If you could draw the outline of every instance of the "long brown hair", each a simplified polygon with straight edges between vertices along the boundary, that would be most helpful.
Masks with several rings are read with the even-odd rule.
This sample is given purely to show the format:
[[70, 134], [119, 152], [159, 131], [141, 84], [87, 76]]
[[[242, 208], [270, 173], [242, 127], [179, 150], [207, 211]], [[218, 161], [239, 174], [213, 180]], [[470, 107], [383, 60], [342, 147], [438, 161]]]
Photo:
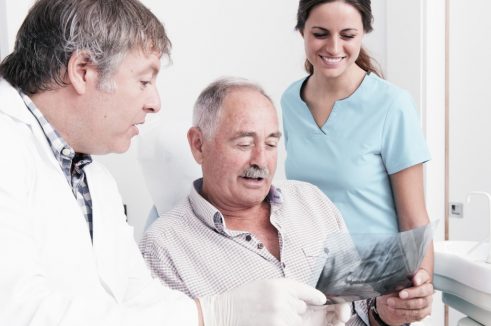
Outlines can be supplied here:
[[[297, 15], [297, 22], [295, 29], [303, 33], [304, 27], [312, 9], [319, 5], [336, 1], [342, 1], [354, 7], [361, 14], [364, 32], [369, 34], [373, 29], [373, 17], [371, 9], [371, 0], [300, 0]], [[359, 67], [368, 72], [372, 72], [383, 78], [382, 72], [379, 66], [363, 47], [360, 50], [359, 56], [355, 62]], [[305, 69], [309, 74], [313, 74], [313, 65], [306, 58], [305, 65]]]

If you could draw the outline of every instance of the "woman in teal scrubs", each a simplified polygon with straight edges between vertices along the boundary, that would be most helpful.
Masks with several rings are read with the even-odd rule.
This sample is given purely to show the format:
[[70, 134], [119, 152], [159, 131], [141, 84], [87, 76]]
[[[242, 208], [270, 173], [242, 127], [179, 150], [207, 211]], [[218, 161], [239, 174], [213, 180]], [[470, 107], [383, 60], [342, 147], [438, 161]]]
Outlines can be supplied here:
[[[307, 59], [305, 67], [309, 75], [293, 83], [284, 93], [281, 101], [287, 157], [286, 162], [286, 174], [289, 179], [303, 180], [317, 185], [339, 208], [351, 233], [393, 233], [428, 224], [429, 220], [424, 201], [423, 176], [423, 165], [430, 157], [419, 123], [414, 103], [407, 92], [381, 78], [362, 45], [363, 36], [372, 30], [372, 17], [370, 0], [301, 0], [298, 9], [296, 28], [303, 37]], [[423, 261], [422, 270], [415, 275], [424, 279], [425, 285], [415, 282], [415, 287], [399, 292], [399, 296], [386, 296], [377, 299], [377, 308], [383, 309], [390, 323], [415, 321], [431, 313], [431, 295], [416, 294], [419, 288], [429, 289], [433, 267], [433, 255], [432, 250]], [[388, 315], [388, 300], [396, 303], [400, 309]], [[406, 318], [407, 310], [412, 310], [414, 318]], [[409, 294], [412, 300], [399, 300]]]

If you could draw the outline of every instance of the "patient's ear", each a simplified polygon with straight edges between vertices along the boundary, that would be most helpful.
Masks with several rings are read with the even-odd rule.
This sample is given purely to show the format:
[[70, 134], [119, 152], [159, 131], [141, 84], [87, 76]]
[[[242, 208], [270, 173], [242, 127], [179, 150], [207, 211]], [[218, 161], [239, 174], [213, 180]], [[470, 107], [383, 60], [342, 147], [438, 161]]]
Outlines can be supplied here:
[[187, 136], [188, 140], [193, 156], [197, 163], [201, 165], [203, 161], [203, 154], [202, 150], [203, 144], [203, 134], [199, 128], [197, 127], [191, 127], [188, 131]]

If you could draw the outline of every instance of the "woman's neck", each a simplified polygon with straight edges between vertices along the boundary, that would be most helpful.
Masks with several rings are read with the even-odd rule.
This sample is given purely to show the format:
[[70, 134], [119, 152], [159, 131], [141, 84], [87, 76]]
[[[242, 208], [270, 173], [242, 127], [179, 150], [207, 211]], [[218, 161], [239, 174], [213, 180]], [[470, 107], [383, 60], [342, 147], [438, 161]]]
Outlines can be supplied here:
[[352, 67], [340, 76], [333, 78], [327, 78], [320, 73], [317, 74], [315, 71], [308, 81], [307, 86], [311, 90], [308, 92], [318, 98], [328, 98], [335, 101], [346, 98], [353, 94], [362, 82], [366, 74], [366, 72], [357, 65], [353, 63]]

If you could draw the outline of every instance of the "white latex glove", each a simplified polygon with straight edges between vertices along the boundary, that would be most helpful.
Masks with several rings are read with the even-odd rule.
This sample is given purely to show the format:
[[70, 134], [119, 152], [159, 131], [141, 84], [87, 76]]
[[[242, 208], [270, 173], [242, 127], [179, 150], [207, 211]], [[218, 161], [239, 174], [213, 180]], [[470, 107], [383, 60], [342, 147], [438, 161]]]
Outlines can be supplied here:
[[302, 325], [311, 326], [343, 326], [351, 317], [352, 313], [351, 304], [347, 303], [340, 304], [329, 305], [319, 306], [309, 306], [306, 312], [303, 317], [303, 321]]
[[260, 326], [264, 325], [273, 326], [290, 326], [303, 325], [303, 316], [309, 305], [316, 306], [322, 305], [327, 301], [323, 293], [309, 286], [290, 279], [279, 279], [259, 280], [218, 295], [199, 298], [205, 326]]

